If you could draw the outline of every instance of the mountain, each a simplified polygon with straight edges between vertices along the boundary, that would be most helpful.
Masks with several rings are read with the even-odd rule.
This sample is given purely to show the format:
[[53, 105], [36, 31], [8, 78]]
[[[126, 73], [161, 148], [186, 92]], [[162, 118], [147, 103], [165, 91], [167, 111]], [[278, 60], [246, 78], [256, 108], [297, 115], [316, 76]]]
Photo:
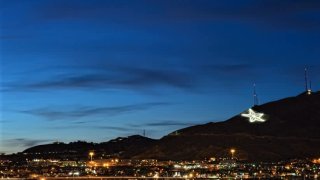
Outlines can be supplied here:
[[207, 159], [211, 157], [231, 157], [230, 150], [233, 147], [236, 151], [233, 155], [240, 160], [253, 161], [275, 161], [295, 158], [320, 157], [320, 92], [316, 92], [310, 95], [303, 93], [295, 97], [291, 97], [257, 106], [251, 108], [257, 113], [263, 113], [262, 118], [267, 121], [261, 122], [250, 123], [247, 117], [240, 116], [244, 113], [248, 113], [248, 109], [235, 116], [225, 121], [193, 126], [182, 129], [156, 140], [136, 135], [125, 138], [118, 138], [107, 142], [99, 143], [89, 143], [80, 141], [67, 144], [61, 143], [57, 143], [37, 146], [24, 150], [24, 154], [38, 155], [41, 157], [55, 157], [73, 159], [81, 159], [88, 158], [88, 152], [93, 149], [97, 155], [109, 157], [114, 156], [122, 158], [129, 158], [169, 160], [186, 160]]
[[153, 146], [157, 141], [157, 140], [145, 137], [138, 135], [133, 135], [135, 136], [130, 136], [126, 138], [118, 138], [107, 142], [101, 143], [99, 145], [96, 149], [101, 151], [105, 153], [106, 154], [115, 154], [115, 155], [119, 154], [119, 157], [124, 158], [130, 158], [140, 153], [145, 151]]
[[94, 151], [97, 156], [105, 156], [105, 158], [112, 157], [129, 158], [142, 152], [153, 146], [157, 140], [152, 139], [138, 135], [134, 135], [127, 137], [119, 137], [115, 139], [111, 140], [107, 142], [97, 143], [91, 143], [82, 141], [72, 142], [67, 144], [63, 143], [56, 142], [56, 143], [40, 145], [32, 147], [27, 149], [22, 152], [23, 154], [45, 158], [48, 157], [54, 158], [73, 159], [87, 159], [89, 151]]
[[295, 97], [291, 97], [257, 106], [251, 108], [258, 113], [264, 113], [263, 118], [267, 120], [263, 122], [249, 123], [248, 118], [240, 115], [247, 112], [247, 110], [223, 122], [211, 123], [189, 127], [170, 134], [160, 139], [155, 146], [139, 155], [134, 158], [177, 159], [201, 159], [213, 157], [223, 157], [230, 156], [230, 148], [236, 148], [235, 156], [240, 159], [247, 160], [271, 161], [291, 158], [320, 157], [320, 93], [316, 92], [310, 95], [303, 93]]

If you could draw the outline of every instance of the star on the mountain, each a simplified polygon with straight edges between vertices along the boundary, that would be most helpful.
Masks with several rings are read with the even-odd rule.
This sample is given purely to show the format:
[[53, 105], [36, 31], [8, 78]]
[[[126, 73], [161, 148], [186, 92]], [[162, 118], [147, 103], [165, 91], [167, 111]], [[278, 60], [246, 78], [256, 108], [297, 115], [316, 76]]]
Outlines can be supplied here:
[[261, 117], [265, 114], [261, 113], [257, 113], [250, 108], [251, 109], [249, 109], [247, 114], [241, 114], [241, 116], [246, 117], [250, 118], [249, 119], [250, 124], [251, 123], [258, 122], [265, 122], [266, 120]]

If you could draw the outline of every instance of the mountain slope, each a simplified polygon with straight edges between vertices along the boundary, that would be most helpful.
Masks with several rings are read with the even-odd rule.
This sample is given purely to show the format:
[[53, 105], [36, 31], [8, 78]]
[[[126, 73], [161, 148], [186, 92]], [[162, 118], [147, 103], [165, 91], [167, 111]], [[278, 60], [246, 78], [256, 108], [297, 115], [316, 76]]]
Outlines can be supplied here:
[[320, 155], [320, 93], [316, 92], [311, 95], [302, 94], [295, 97], [288, 98], [253, 107], [256, 112], [264, 113], [265, 122], [261, 123], [249, 123], [248, 119], [240, 114], [235, 116], [224, 122], [212, 123], [194, 126], [183, 129], [177, 131], [178, 135], [174, 133], [164, 137], [152, 148], [135, 158], [179, 159], [200, 159], [212, 157], [223, 157], [230, 156], [229, 152], [230, 148], [237, 148], [236, 156], [241, 159], [250, 160], [259, 160], [268, 161], [285, 159], [290, 158], [311, 157]]
[[245, 111], [223, 122], [211, 123], [189, 127], [177, 131], [177, 133], [172, 133], [158, 140], [151, 139], [140, 136], [131, 136], [127, 138], [119, 138], [99, 144], [82, 142], [52, 144], [36, 146], [25, 150], [24, 153], [35, 154], [40, 152], [41, 156], [47, 155], [49, 157], [53, 156], [52, 152], [59, 157], [80, 159], [88, 158], [88, 151], [93, 150], [98, 154], [103, 154], [125, 158], [152, 158], [166, 160], [188, 160], [203, 159], [213, 157], [230, 157], [230, 148], [236, 148], [235, 158], [251, 161], [273, 161], [293, 158], [320, 157], [320, 92], [316, 92], [311, 95], [301, 94], [295, 97], [291, 97], [257, 106], [251, 108], [258, 113], [264, 113], [263, 118], [267, 120], [262, 123], [250, 123], [246, 117], [241, 116]]
[[105, 158], [115, 156], [123, 158], [129, 158], [142, 152], [154, 145], [157, 140], [152, 139], [138, 135], [135, 135], [127, 137], [121, 137], [111, 140], [107, 142], [97, 143], [90, 143], [82, 141], [67, 143], [69, 144], [61, 143], [55, 143], [35, 146], [27, 149], [22, 152], [28, 154], [37, 155], [41, 157], [50, 157], [74, 159], [87, 159], [89, 151], [94, 151], [96, 155], [100, 156], [104, 155], [107, 157]]
[[209, 124], [195, 126], [179, 130], [180, 134], [225, 134], [244, 133], [254, 135], [273, 136], [282, 137], [282, 136], [286, 137], [290, 136], [295, 137], [320, 137], [320, 93], [318, 92], [311, 95], [302, 94], [298, 96], [284, 99], [253, 107], [254, 110], [258, 112], [264, 113], [265, 123], [248, 123], [247, 118], [240, 115], [237, 115], [224, 122], [212, 123], [207, 123]]

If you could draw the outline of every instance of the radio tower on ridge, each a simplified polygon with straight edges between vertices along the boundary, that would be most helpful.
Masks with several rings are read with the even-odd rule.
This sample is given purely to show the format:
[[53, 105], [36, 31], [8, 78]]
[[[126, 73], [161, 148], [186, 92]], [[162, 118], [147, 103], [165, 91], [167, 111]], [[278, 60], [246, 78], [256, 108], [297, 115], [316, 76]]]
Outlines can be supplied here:
[[253, 106], [255, 106], [259, 105], [258, 96], [256, 92], [256, 85], [254, 82], [253, 87]]
[[[312, 92], [311, 87], [311, 80], [308, 80], [308, 70], [305, 66], [305, 74], [304, 72], [305, 80], [305, 91], [309, 96]], [[309, 88], [308, 85], [308, 81], [309, 83]]]

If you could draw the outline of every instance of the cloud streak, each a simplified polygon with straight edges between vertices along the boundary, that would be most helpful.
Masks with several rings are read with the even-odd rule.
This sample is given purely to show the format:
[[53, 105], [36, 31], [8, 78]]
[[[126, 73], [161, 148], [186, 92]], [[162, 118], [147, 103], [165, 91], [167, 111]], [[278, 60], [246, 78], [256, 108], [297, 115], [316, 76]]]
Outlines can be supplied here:
[[[224, 20], [242, 21], [253, 22], [260, 25], [264, 24], [270, 27], [279, 27], [305, 29], [311, 30], [320, 28], [320, 24], [318, 19], [314, 19], [311, 14], [305, 12], [319, 12], [320, 8], [320, 3], [316, 0], [300, 1], [284, 0], [280, 1], [274, 0], [265, 0], [251, 1], [253, 0], [239, 1], [232, 0], [224, 1], [202, 1], [195, 4], [194, 1], [175, 1], [165, 0], [156, 2], [148, 1], [139, 2], [139, 7], [137, 1], [120, 2], [100, 2], [100, 6], [98, 7], [86, 2], [72, 2], [58, 1], [53, 4], [49, 3], [41, 7], [41, 11], [37, 11], [44, 21], [57, 20], [69, 20], [80, 19], [84, 21], [94, 20], [95, 23], [104, 21], [113, 22], [129, 23], [133, 21], [146, 25], [156, 21], [162, 24], [181, 22], [207, 21]], [[152, 9], [157, 13], [151, 13], [146, 9]], [[234, 3], [234, 6], [229, 5]]]
[[161, 126], [188, 126], [195, 125], [195, 123], [187, 122], [170, 121], [169, 121], [164, 121], [160, 122], [155, 122], [143, 124], [146, 126], [150, 126], [154, 127]]
[[[248, 80], [252, 81], [252, 77], [258, 77], [259, 75], [256, 70], [258, 68], [250, 64], [240, 63], [238, 64], [205, 64], [193, 66], [191, 65], [183, 67], [183, 70], [179, 69], [155, 69], [152, 67], [146, 68], [114, 66], [110, 65], [102, 65], [99, 67], [65, 67], [59, 68], [60, 70], [65, 68], [69, 74], [59, 75], [44, 78], [45, 80], [28, 79], [23, 82], [8, 83], [4, 84], [2, 91], [11, 92], [24, 92], [62, 90], [122, 90], [153, 94], [159, 94], [159, 88], [163, 89], [164, 88], [171, 90], [175, 89], [187, 92], [196, 93], [202, 92], [202, 87], [207, 86], [210, 81], [214, 87], [215, 83], [234, 81], [240, 73], [244, 80]], [[55, 68], [45, 68], [46, 73], [57, 69]], [[37, 73], [44, 73], [40, 70], [37, 70]], [[34, 72], [28, 72], [28, 74], [32, 74]], [[19, 75], [22, 76], [23, 72]]]
[[99, 116], [115, 116], [133, 112], [141, 111], [161, 106], [165, 106], [170, 105], [170, 103], [160, 102], [155, 102], [153, 103], [146, 103], [130, 105], [119, 106], [107, 107], [79, 107], [70, 109], [62, 108], [43, 108], [27, 110], [20, 111], [18, 112], [23, 113], [41, 117], [46, 119], [49, 120], [70, 119], [74, 120], [75, 119], [86, 117]]
[[104, 130], [118, 131], [122, 132], [126, 132], [135, 131], [136, 129], [129, 128], [125, 127], [109, 126], [91, 126], [92, 128]]
[[[46, 127], [46, 128], [51, 129], [69, 129], [67, 130], [74, 129], [80, 129], [80, 128], [84, 129], [88, 129], [103, 130], [111, 131], [124, 132], [133, 132], [137, 131], [137, 129], [131, 128], [127, 126], [122, 126], [124, 127], [119, 126], [115, 126], [99, 125], [100, 126], [90, 125], [88, 124], [84, 125], [80, 124], [74, 125], [70, 124], [72, 125], [53, 126]], [[133, 127], [135, 126], [130, 126]]]
[[190, 126], [198, 124], [196, 123], [189, 122], [185, 122], [170, 120], [172, 121], [166, 120], [167, 121], [162, 121], [150, 122], [142, 124], [134, 124], [129, 126], [136, 127], [160, 127], [164, 126], [162, 127], [177, 126]]
[[124, 67], [120, 68], [109, 69], [111, 71], [101, 71], [101, 68], [88, 69], [94, 72], [89, 73], [80, 71], [69, 74], [56, 76], [45, 80], [29, 80], [32, 82], [19, 82], [12, 84], [8, 84], [3, 90], [12, 91], [30, 91], [45, 90], [68, 89], [121, 89], [137, 91], [152, 89], [161, 86], [187, 90], [194, 88], [192, 84], [192, 77], [185, 73], [173, 70], [163, 70], [147, 68], [135, 68], [131, 67], [129, 68]]
[[21, 138], [17, 138], [15, 139], [10, 139], [4, 140], [4, 143], [5, 145], [14, 147], [15, 146], [26, 147], [30, 147], [41, 144], [50, 142], [53, 140], [42, 139], [44, 140], [36, 139], [31, 139]]

